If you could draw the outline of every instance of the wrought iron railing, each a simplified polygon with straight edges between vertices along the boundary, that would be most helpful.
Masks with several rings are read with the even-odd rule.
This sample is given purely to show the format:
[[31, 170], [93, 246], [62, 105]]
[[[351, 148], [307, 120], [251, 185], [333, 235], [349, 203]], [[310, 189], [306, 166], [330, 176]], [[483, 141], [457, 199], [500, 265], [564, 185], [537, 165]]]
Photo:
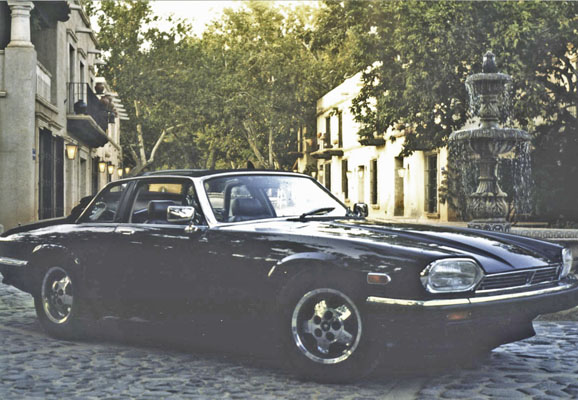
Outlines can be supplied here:
[[109, 115], [112, 110], [108, 109], [107, 103], [98, 98], [87, 83], [69, 82], [68, 109], [68, 114], [83, 114], [91, 116], [100, 128], [106, 132], [108, 127]]

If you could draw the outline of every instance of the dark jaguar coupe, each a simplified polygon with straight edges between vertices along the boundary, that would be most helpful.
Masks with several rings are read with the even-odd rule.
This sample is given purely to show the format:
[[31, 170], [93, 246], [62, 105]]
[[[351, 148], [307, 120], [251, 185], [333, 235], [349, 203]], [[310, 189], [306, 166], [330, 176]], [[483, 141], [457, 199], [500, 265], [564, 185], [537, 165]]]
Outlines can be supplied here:
[[47, 332], [57, 338], [76, 338], [87, 320], [108, 317], [164, 322], [216, 315], [222, 320], [243, 318], [272, 328], [256, 330], [256, 334], [274, 338], [290, 365], [312, 378], [339, 381], [355, 379], [367, 373], [394, 348], [425, 349], [444, 346], [454, 351], [485, 350], [534, 335], [531, 321], [539, 315], [570, 308], [578, 304], [578, 280], [572, 273], [571, 251], [554, 244], [513, 235], [466, 229], [384, 223], [366, 220], [367, 206], [358, 203], [350, 210], [312, 178], [301, 174], [260, 171], [186, 171], [161, 172], [110, 183], [92, 200], [78, 218], [20, 227], [7, 232], [0, 238], [0, 270], [6, 283], [34, 295], [37, 316]]

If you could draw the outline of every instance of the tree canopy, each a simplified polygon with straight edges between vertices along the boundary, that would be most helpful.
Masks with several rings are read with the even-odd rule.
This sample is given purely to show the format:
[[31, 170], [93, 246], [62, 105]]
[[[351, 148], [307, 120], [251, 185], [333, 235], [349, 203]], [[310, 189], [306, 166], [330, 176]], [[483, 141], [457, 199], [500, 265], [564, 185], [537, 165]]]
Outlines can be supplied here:
[[120, 94], [131, 118], [123, 127], [123, 147], [129, 160], [140, 168], [183, 167], [217, 168], [246, 166], [247, 159], [267, 168], [291, 168], [298, 132], [315, 135], [316, 100], [351, 75], [363, 70], [363, 87], [351, 110], [361, 126], [359, 136], [385, 135], [389, 127], [405, 133], [404, 154], [446, 145], [450, 133], [464, 126], [470, 117], [465, 77], [481, 70], [482, 56], [489, 49], [496, 54], [499, 70], [513, 76], [512, 111], [508, 124], [526, 129], [533, 135], [533, 157], [539, 212], [545, 215], [576, 213], [573, 203], [578, 194], [578, 186], [565, 184], [578, 171], [576, 107], [577, 88], [576, 69], [578, 22], [578, 2], [484, 2], [374, 1], [370, 2], [327, 0], [318, 8], [299, 7], [291, 10], [266, 2], [248, 2], [235, 11], [229, 9], [198, 38], [186, 23], [175, 18], [171, 31], [161, 32], [150, 24], [156, 20], [147, 1], [104, 1], [91, 6], [100, 26], [99, 41], [106, 55], [105, 77]]
[[[105, 1], [95, 10], [100, 28], [99, 41], [106, 53], [107, 64], [103, 70], [104, 75], [122, 97], [132, 120], [123, 128], [126, 136], [125, 148], [141, 170], [157, 158], [156, 166], [214, 168], [245, 166], [249, 160], [265, 168], [290, 168], [295, 160], [290, 153], [296, 150], [297, 131], [315, 133], [315, 101], [339, 81], [343, 74], [331, 66], [322, 51], [312, 51], [311, 44], [314, 12], [305, 6], [290, 12], [266, 2], [249, 2], [236, 11], [226, 10], [222, 19], [213, 23], [201, 38], [194, 36], [184, 22], [175, 20], [173, 29], [163, 33], [150, 24], [156, 20], [147, 2], [135, 1], [116, 2]], [[156, 148], [159, 153], [150, 154]]]
[[481, 71], [482, 55], [491, 49], [496, 55], [500, 71], [512, 75], [514, 80], [512, 99], [513, 108], [508, 124], [526, 129], [533, 135], [534, 176], [538, 189], [538, 207], [541, 214], [557, 213], [578, 215], [573, 200], [578, 194], [577, 186], [569, 188], [566, 182], [571, 181], [577, 172], [578, 162], [572, 155], [578, 151], [576, 113], [577, 87], [576, 69], [578, 22], [578, 2], [433, 2], [407, 1], [345, 2], [327, 1], [319, 25], [328, 28], [317, 32], [316, 44], [338, 54], [342, 48], [345, 60], [352, 56], [363, 63], [356, 68], [373, 65], [362, 74], [364, 83], [361, 93], [354, 101], [353, 111], [357, 121], [361, 123], [360, 136], [385, 135], [390, 126], [405, 133], [404, 154], [423, 149], [431, 149], [446, 145], [450, 133], [463, 127], [471, 116], [468, 107], [469, 98], [464, 83], [468, 75]]

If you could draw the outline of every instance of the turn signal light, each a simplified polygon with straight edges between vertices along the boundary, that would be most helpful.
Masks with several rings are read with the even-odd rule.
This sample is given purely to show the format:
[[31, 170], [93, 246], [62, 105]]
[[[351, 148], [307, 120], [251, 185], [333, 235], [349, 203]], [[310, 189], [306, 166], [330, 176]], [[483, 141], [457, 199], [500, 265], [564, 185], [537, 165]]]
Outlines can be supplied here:
[[456, 321], [468, 319], [471, 317], [471, 312], [463, 311], [461, 312], [453, 312], [446, 315], [446, 319], [450, 321]]
[[389, 275], [384, 273], [368, 273], [367, 278], [367, 282], [370, 284], [384, 285], [390, 283], [391, 279]]

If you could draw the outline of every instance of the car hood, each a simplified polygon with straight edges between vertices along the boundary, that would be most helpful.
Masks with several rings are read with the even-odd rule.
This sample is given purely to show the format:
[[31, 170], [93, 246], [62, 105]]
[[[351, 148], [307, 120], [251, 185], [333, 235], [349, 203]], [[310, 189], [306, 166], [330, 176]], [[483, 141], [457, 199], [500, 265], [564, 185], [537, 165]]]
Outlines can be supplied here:
[[470, 257], [475, 259], [487, 273], [505, 272], [519, 269], [539, 267], [561, 262], [561, 246], [550, 243], [514, 235], [462, 228], [425, 225], [390, 223], [376, 221], [349, 219], [321, 219], [266, 221], [228, 225], [222, 229], [243, 230], [308, 236], [352, 240], [383, 248], [382, 253], [387, 255], [387, 248], [405, 249], [409, 253], [420, 253], [434, 258], [455, 257]]

